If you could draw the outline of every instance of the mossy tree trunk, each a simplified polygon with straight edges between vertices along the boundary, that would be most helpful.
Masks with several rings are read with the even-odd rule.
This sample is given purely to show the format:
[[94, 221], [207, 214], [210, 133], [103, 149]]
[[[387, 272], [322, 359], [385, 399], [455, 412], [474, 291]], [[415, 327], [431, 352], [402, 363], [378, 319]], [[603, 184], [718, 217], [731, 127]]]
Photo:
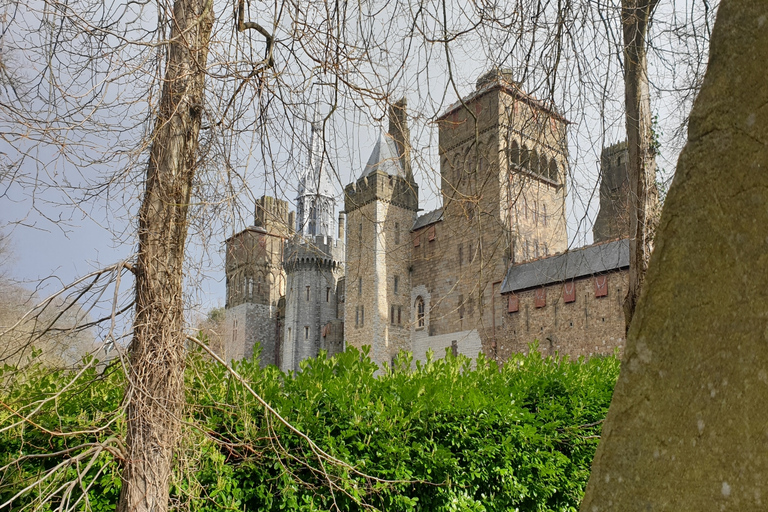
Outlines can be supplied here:
[[173, 452], [180, 430], [180, 414], [184, 400], [183, 377], [185, 343], [182, 286], [188, 207], [197, 158], [204, 98], [204, 77], [213, 17], [212, 0], [175, 0], [170, 39], [168, 44], [165, 81], [153, 132], [143, 200], [139, 214], [139, 245], [135, 276], [136, 281], [134, 333], [130, 351], [130, 382], [127, 391], [127, 450], [122, 477], [123, 483], [118, 506], [120, 512], [167, 511]]

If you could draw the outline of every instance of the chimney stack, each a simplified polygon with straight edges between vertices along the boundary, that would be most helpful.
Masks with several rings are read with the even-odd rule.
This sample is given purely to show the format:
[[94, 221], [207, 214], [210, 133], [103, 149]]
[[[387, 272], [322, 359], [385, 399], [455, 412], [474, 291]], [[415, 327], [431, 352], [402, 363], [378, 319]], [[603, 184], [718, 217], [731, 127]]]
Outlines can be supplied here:
[[390, 106], [389, 113], [389, 133], [393, 138], [398, 148], [399, 158], [407, 180], [413, 181], [411, 165], [411, 155], [410, 134], [407, 121], [407, 99], [404, 97], [399, 100]]

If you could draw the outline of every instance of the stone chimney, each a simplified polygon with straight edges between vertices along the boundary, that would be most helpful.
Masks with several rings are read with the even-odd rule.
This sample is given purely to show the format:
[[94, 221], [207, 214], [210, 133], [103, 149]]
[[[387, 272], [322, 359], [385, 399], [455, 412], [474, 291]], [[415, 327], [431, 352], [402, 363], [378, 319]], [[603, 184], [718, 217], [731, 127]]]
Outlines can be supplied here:
[[410, 134], [407, 119], [407, 99], [404, 97], [399, 100], [390, 106], [389, 113], [389, 133], [394, 140], [397, 146], [400, 161], [406, 177], [407, 181], [413, 181], [411, 165], [411, 153]]

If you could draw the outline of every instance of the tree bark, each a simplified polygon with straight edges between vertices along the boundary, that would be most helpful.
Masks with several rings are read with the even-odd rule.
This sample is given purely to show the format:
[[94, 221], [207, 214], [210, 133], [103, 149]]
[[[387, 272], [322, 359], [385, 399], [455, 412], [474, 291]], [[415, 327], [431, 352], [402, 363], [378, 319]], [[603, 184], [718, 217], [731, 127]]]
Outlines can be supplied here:
[[165, 80], [152, 139], [143, 200], [139, 212], [139, 242], [137, 263], [135, 268], [136, 290], [136, 309], [133, 338], [130, 348], [130, 381], [127, 393], [127, 456], [123, 467], [122, 486], [118, 507], [118, 512], [167, 511], [173, 453], [180, 430], [180, 414], [184, 401], [183, 380], [185, 345], [182, 287], [184, 255], [188, 224], [187, 215], [193, 177], [195, 172], [204, 99], [204, 77], [213, 17], [212, 0], [175, 0]]
[[646, 41], [649, 22], [659, 0], [622, 0], [622, 18], [624, 45], [626, 126], [629, 158], [628, 166], [630, 221], [630, 263], [628, 292], [624, 302], [624, 309], [627, 331], [631, 323], [643, 283], [652, 247], [652, 240], [657, 212], [658, 196], [655, 183], [655, 151], [652, 128], [646, 50]]

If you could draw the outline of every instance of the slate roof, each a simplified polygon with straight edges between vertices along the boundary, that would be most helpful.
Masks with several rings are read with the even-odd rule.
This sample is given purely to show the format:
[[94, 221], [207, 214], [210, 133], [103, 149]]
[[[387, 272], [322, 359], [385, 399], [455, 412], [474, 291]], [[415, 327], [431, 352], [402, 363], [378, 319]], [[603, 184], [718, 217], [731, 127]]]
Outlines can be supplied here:
[[419, 216], [413, 226], [412, 231], [413, 231], [442, 220], [443, 218], [443, 212], [442, 208], [440, 208], [435, 210]]
[[501, 294], [515, 292], [550, 284], [561, 282], [585, 276], [594, 275], [629, 267], [629, 239], [623, 239], [588, 246], [572, 250], [553, 256], [515, 265], [509, 268], [501, 288]]
[[382, 171], [389, 175], [405, 177], [405, 172], [401, 165], [397, 146], [393, 138], [381, 132], [378, 140], [370, 156], [363, 172], [361, 178], [377, 171]]

